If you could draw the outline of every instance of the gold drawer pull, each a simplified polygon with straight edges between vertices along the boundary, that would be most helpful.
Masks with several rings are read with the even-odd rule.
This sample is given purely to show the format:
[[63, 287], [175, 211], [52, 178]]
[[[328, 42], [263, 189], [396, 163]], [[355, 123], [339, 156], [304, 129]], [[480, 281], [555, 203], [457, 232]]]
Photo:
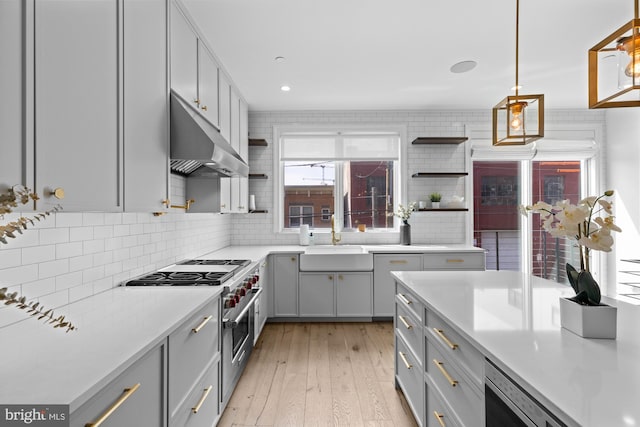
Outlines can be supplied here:
[[198, 402], [192, 409], [192, 413], [195, 414], [199, 411], [205, 400], [211, 391], [212, 390], [212, 386], [211, 384], [208, 388], [204, 389], [203, 394]]
[[108, 409], [94, 422], [86, 423], [84, 427], [97, 427], [101, 425], [105, 421], [130, 397], [137, 391], [141, 384], [139, 382], [133, 386], [129, 388], [125, 388], [122, 395], [114, 402], [112, 406]]
[[398, 317], [401, 322], [403, 323], [406, 328], [410, 330], [413, 326], [409, 324], [404, 316], [399, 315]]
[[447, 427], [446, 426], [443, 420], [444, 416], [444, 414], [441, 414], [436, 411], [434, 411], [433, 414], [434, 416], [437, 420], [440, 425], [440, 426], [445, 427]]
[[408, 305], [412, 304], [412, 301], [407, 299], [404, 294], [400, 294], [399, 292], [398, 296], [404, 303]]
[[212, 318], [212, 315], [208, 315], [210, 316], [205, 317], [199, 325], [194, 328], [192, 328], [192, 332], [194, 333], [198, 333]]
[[411, 369], [413, 367], [408, 361], [405, 354], [401, 352], [398, 352], [399, 355], [405, 365], [407, 369]]
[[433, 329], [438, 336], [449, 346], [451, 350], [455, 350], [459, 347], [458, 344], [456, 344], [452, 343], [444, 334], [444, 330], [440, 329], [434, 327]]
[[446, 262], [449, 263], [463, 263], [464, 261], [464, 259], [447, 259]]
[[450, 384], [453, 388], [454, 387], [458, 384], [458, 381], [453, 379], [452, 378], [446, 370], [443, 365], [443, 362], [438, 361], [437, 359], [433, 359], [433, 363], [437, 366], [440, 371]]
[[406, 260], [390, 260], [389, 263], [392, 264], [406, 264], [409, 262]]

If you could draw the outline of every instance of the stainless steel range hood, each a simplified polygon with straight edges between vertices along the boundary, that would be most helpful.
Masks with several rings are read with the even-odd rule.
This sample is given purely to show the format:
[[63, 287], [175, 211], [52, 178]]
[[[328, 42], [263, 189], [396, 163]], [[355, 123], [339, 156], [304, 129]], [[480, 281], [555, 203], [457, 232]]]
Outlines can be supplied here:
[[209, 175], [214, 170], [218, 175], [227, 177], [232, 176], [248, 176], [249, 168], [248, 166], [220, 133], [218, 129], [198, 112], [196, 108], [172, 90], [170, 97], [171, 143], [170, 157], [172, 170], [187, 175]]

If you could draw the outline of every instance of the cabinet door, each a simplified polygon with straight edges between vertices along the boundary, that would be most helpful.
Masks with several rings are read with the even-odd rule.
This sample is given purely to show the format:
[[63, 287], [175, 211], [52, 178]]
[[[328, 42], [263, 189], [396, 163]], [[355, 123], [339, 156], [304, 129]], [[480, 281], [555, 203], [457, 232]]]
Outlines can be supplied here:
[[228, 213], [232, 212], [232, 178], [221, 177], [220, 180], [219, 191], [220, 197], [219, 208], [219, 212], [224, 213]]
[[338, 317], [371, 317], [373, 312], [372, 307], [373, 303], [372, 298], [372, 273], [336, 273], [336, 308]]
[[200, 40], [198, 40], [198, 98], [200, 101], [200, 108], [203, 115], [215, 126], [219, 127], [218, 104], [218, 65], [212, 55]]
[[248, 177], [243, 177], [236, 176], [231, 178], [231, 204], [232, 212], [239, 213], [248, 213]]
[[332, 273], [300, 273], [299, 292], [299, 309], [301, 317], [335, 317], [335, 302], [334, 291], [336, 274]]
[[230, 143], [233, 149], [238, 153], [240, 152], [240, 98], [235, 88], [231, 87], [230, 92]]
[[248, 162], [248, 142], [249, 138], [248, 119], [248, 104], [242, 99], [240, 99], [240, 144], [239, 153], [241, 158], [246, 162]]
[[285, 255], [273, 255], [273, 262], [274, 315], [277, 317], [294, 317], [298, 316], [298, 254], [287, 254]]
[[161, 200], [168, 198], [169, 180], [168, 104], [167, 95], [168, 76], [167, 71], [166, 18], [167, 13], [165, 0], [124, 0], [124, 122], [124, 210], [131, 212], [158, 211], [166, 209]]
[[[166, 408], [164, 402], [164, 373], [165, 347], [164, 343], [156, 347], [143, 356], [111, 383], [95, 394], [92, 398], [79, 408], [70, 414], [70, 427], [82, 427], [96, 422], [106, 415], [105, 419], [101, 426], [106, 427], [141, 426], [155, 427], [166, 425]], [[120, 406], [108, 416], [109, 411], [119, 399], [123, 400]]]
[[177, 92], [188, 101], [198, 104], [197, 76], [198, 70], [198, 40], [196, 35], [184, 16], [173, 1], [171, 1], [172, 6], [171, 11], [171, 32], [170, 36], [171, 42], [171, 88]]
[[229, 80], [223, 72], [219, 71], [218, 75], [219, 103], [219, 126], [221, 135], [231, 144], [231, 88]]
[[2, 60], [2, 74], [0, 81], [0, 136], [2, 151], [2, 167], [0, 167], [0, 193], [17, 184], [33, 185], [25, 181], [24, 162], [27, 158], [23, 156], [22, 150], [24, 139], [22, 130], [23, 104], [22, 90], [25, 79], [22, 58], [22, 34], [23, 25], [21, 1], [0, 1], [0, 56]]
[[[120, 56], [119, 47], [118, 0], [91, 0], [82, 2], [67, 0], [35, 0], [35, 7], [35, 138], [36, 190], [43, 198], [38, 208], [45, 208], [60, 203], [68, 210], [118, 211], [122, 209], [121, 179], [122, 173], [120, 158], [122, 139], [119, 131], [121, 88], [119, 70]], [[51, 196], [54, 188], [61, 188], [66, 192], [64, 200], [60, 201]]]
[[399, 254], [395, 255], [387, 254], [374, 254], [373, 303], [374, 308], [373, 313], [374, 316], [394, 316], [394, 302], [395, 288], [394, 281], [389, 273], [392, 271], [418, 271], [422, 270], [422, 254]]

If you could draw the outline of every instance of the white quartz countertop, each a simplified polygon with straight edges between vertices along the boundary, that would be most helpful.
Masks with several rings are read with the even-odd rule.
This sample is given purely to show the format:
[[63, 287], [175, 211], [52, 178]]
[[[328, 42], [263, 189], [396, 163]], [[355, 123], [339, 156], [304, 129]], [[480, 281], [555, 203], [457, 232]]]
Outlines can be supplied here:
[[94, 393], [106, 385], [138, 358], [165, 339], [178, 326], [222, 291], [219, 287], [192, 287], [188, 289], [172, 287], [118, 287], [69, 305], [55, 311], [56, 315], [64, 314], [78, 329], [67, 333], [62, 329], [55, 329], [35, 319], [28, 319], [0, 329], [0, 337], [2, 360], [0, 367], [0, 403], [5, 404], [70, 404], [70, 412], [76, 409]]
[[500, 271], [452, 272], [393, 272], [395, 277], [415, 291], [427, 308], [447, 319], [457, 331], [474, 343], [485, 355], [499, 366], [549, 409], [569, 425], [588, 427], [619, 426], [640, 426], [640, 332], [640, 307], [620, 301], [607, 299], [602, 301], [618, 307], [617, 340], [582, 338], [560, 327], [559, 296], [573, 296], [573, 290], [568, 286], [514, 272]]

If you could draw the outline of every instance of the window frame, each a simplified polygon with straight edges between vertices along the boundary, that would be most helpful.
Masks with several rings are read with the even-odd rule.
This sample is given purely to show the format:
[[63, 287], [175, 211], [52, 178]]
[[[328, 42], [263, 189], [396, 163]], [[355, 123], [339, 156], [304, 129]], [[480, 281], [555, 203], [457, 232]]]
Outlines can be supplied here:
[[[274, 173], [273, 186], [274, 202], [273, 231], [277, 234], [283, 234], [298, 233], [297, 228], [284, 228], [284, 183], [283, 162], [281, 158], [281, 144], [280, 139], [283, 134], [300, 132], [305, 133], [311, 133], [316, 132], [321, 133], [364, 132], [362, 133], [391, 132], [396, 133], [400, 139], [399, 146], [398, 160], [394, 160], [393, 180], [394, 184], [394, 203], [393, 210], [395, 211], [399, 203], [407, 204], [406, 199], [408, 192], [408, 179], [401, 178], [406, 170], [407, 154], [407, 134], [406, 125], [402, 124], [369, 125], [364, 124], [329, 124], [325, 125], [279, 125], [273, 127], [274, 154], [273, 159], [273, 169]], [[358, 228], [348, 229], [342, 229], [343, 219], [342, 214], [344, 205], [341, 191], [335, 190], [334, 195], [334, 209], [336, 216], [336, 231], [356, 232]], [[343, 160], [332, 160], [335, 165], [335, 188], [341, 188], [343, 180]], [[394, 217], [393, 228], [370, 230], [374, 233], [397, 232], [399, 228], [399, 221]], [[313, 232], [330, 233], [330, 229], [318, 228]], [[360, 159], [352, 159], [356, 162]]]

